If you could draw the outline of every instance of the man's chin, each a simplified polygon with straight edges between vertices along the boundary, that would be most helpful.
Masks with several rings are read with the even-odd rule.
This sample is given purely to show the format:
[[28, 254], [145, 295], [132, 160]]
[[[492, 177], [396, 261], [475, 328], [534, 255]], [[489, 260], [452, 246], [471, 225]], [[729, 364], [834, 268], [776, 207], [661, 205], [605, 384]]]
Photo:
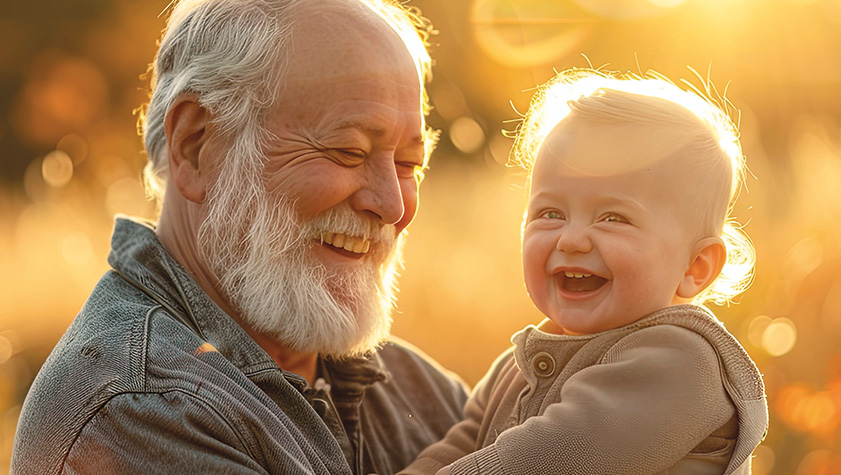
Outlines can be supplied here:
[[336, 359], [358, 357], [367, 355], [373, 353], [387, 341], [390, 335], [391, 321], [391, 317], [384, 317], [382, 322], [377, 323], [367, 331], [362, 331], [359, 340], [344, 351], [338, 352], [322, 352], [323, 355]]
[[327, 331], [306, 340], [292, 338], [295, 342], [290, 342], [289, 332], [282, 330], [272, 332], [275, 339], [289, 345], [291, 349], [303, 353], [315, 353], [338, 360], [347, 359], [365, 356], [374, 352], [389, 338], [391, 318], [385, 318], [386, 323], [378, 323], [368, 328], [359, 328], [350, 335], [346, 332], [340, 333]]
[[[324, 356], [329, 356], [335, 359], [340, 359], [363, 356], [372, 353], [389, 338], [392, 320], [390, 314], [390, 309], [377, 308], [372, 311], [371, 307], [383, 307], [382, 302], [368, 301], [369, 308], [363, 310], [347, 311], [346, 315], [353, 315], [353, 328], [345, 332], [335, 331], [340, 325], [328, 325], [324, 332], [319, 336], [318, 341], [313, 341], [312, 349]], [[376, 294], [376, 291], [372, 290], [372, 294]]]

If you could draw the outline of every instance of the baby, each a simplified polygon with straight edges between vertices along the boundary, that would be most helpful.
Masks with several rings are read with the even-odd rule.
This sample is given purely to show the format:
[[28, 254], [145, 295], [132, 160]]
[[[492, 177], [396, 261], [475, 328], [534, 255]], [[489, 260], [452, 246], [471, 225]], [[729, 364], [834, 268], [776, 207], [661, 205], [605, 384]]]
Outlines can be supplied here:
[[756, 366], [738, 342], [702, 304], [729, 301], [749, 284], [754, 262], [753, 246], [729, 217], [745, 169], [736, 127], [718, 105], [694, 92], [685, 91], [660, 76], [618, 76], [590, 70], [572, 69], [559, 74], [539, 90], [521, 127], [511, 157], [530, 171], [528, 207], [524, 217], [522, 242], [525, 283], [532, 301], [549, 318], [512, 336], [513, 347], [498, 358], [465, 405], [464, 420], [449, 431], [445, 439], [425, 450], [403, 473], [474, 474], [750, 474], [750, 455], [765, 435], [768, 419], [763, 383]]

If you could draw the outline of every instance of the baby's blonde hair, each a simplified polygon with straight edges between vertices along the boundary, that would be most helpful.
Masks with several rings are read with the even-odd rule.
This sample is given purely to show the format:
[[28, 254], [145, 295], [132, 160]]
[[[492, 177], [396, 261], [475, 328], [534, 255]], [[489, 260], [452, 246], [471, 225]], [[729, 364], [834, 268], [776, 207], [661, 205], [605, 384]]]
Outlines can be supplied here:
[[630, 73], [622, 74], [587, 69], [573, 68], [559, 73], [538, 89], [532, 99], [529, 110], [518, 130], [509, 163], [531, 171], [539, 150], [549, 133], [564, 120], [647, 128], [651, 130], [674, 132], [678, 148], [669, 157], [680, 157], [684, 169], [708, 192], [688, 199], [696, 200], [702, 236], [717, 236], [723, 239], [727, 252], [727, 260], [721, 272], [714, 282], [693, 299], [698, 305], [710, 302], [726, 304], [750, 285], [755, 263], [755, 251], [752, 243], [741, 227], [732, 217], [732, 210], [742, 185], [746, 166], [739, 139], [738, 128], [729, 115], [730, 104], [724, 97], [714, 98], [693, 87], [685, 91], [658, 73], [648, 73], [642, 76]]

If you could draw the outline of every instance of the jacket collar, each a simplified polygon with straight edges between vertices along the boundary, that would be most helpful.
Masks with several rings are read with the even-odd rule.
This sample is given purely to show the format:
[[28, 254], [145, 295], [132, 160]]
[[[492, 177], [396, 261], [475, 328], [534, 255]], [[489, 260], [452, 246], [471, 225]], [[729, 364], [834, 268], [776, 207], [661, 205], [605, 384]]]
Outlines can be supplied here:
[[[155, 234], [155, 223], [119, 216], [116, 220], [108, 261], [113, 270], [133, 285], [154, 299], [178, 320], [211, 345], [246, 375], [277, 367], [271, 357], [227, 314], [201, 289], [186, 269], [179, 264], [162, 245]], [[330, 374], [331, 384], [337, 389], [350, 394], [361, 394], [367, 386], [389, 378], [379, 354], [375, 352], [365, 357], [336, 360], [325, 358], [324, 364]]]

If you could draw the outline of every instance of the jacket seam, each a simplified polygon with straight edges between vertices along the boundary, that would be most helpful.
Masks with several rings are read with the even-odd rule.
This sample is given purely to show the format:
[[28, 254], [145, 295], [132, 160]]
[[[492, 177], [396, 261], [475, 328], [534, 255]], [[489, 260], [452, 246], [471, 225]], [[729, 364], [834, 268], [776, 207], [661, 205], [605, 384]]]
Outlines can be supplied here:
[[248, 456], [253, 460], [257, 461], [249, 445], [231, 421], [217, 410], [206, 400], [199, 395], [191, 392], [182, 388], [172, 388], [162, 391], [129, 391], [119, 392], [112, 395], [95, 411], [89, 416], [76, 432], [72, 442], [70, 443], [61, 460], [58, 469], [59, 474], [64, 473], [64, 468], [70, 453], [84, 430], [87, 426], [115, 397], [127, 395], [162, 395], [175, 392], [181, 393], [189, 398], [199, 402], [201, 406], [218, 416], [223, 421], [236, 437], [242, 448], [246, 451]]
[[148, 309], [143, 320], [142, 339], [142, 343], [140, 351], [140, 372], [141, 386], [144, 391], [149, 390], [147, 377], [148, 367], [148, 348], [150, 340], [149, 335], [151, 318], [153, 313], [158, 310], [164, 308], [160, 305], [155, 305]]

